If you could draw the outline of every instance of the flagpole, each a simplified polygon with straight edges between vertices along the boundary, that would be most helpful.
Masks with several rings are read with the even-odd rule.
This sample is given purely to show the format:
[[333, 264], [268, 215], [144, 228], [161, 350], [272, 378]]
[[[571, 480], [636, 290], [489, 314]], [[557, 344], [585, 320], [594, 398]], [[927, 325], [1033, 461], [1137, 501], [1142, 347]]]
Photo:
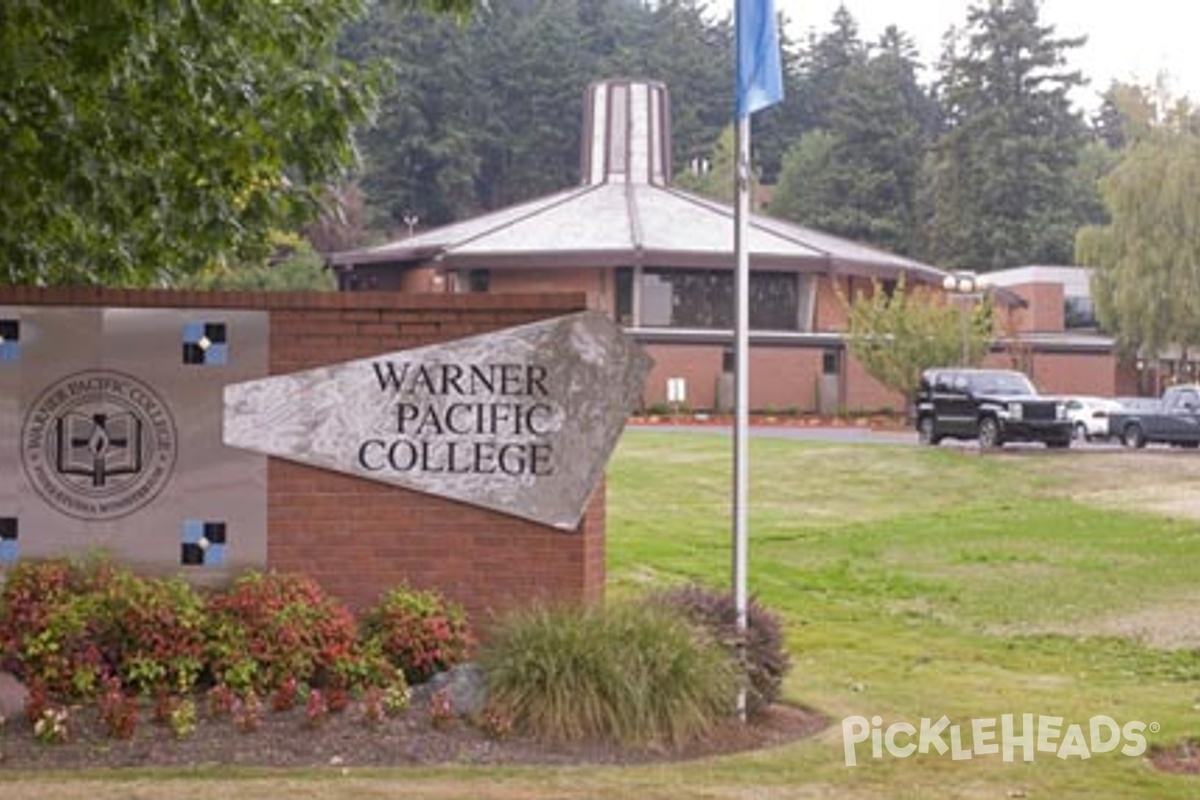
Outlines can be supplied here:
[[[749, 299], [750, 274], [748, 233], [749, 229], [751, 177], [751, 117], [754, 112], [778, 102], [783, 98], [781, 59], [773, 0], [735, 0], [736, 75], [735, 82], [736, 151], [734, 228], [735, 276], [734, 350], [735, 398], [732, 517], [732, 562], [735, 627], [740, 648], [744, 648], [748, 623], [748, 537], [749, 451]], [[746, 691], [743, 686], [738, 694], [736, 707], [739, 719], [746, 719]]]
[[[735, 393], [733, 518], [733, 546], [732, 569], [736, 629], [740, 639], [747, 628], [749, 441], [749, 257], [747, 245], [750, 185], [750, 117], [747, 113], [736, 121], [736, 189], [734, 245], [735, 255], [735, 323], [734, 351]], [[746, 719], [746, 692], [743, 687], [738, 694], [736, 710], [740, 719]]]

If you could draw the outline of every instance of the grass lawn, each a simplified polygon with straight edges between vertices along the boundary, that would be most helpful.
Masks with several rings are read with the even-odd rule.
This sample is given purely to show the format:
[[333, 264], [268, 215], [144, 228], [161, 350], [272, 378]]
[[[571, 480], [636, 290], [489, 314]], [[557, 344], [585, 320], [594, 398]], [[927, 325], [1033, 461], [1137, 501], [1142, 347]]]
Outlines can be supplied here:
[[[1098, 715], [1155, 725], [1143, 733], [1151, 746], [1200, 735], [1200, 585], [1200, 457], [1181, 453], [1017, 452], [982, 457], [973, 449], [827, 444], [755, 438], [752, 443], [750, 590], [785, 618], [794, 667], [785, 695], [830, 717], [832, 726], [821, 736], [776, 749], [691, 763], [619, 768], [472, 768], [302, 773], [109, 774], [82, 776], [1, 776], [4, 797], [118, 798], [419, 797], [534, 798], [598, 797], [825, 798], [1192, 798], [1200, 796], [1200, 779], [1159, 774], [1144, 759], [1105, 751], [1085, 759], [1038, 751], [1032, 764], [988, 754], [955, 761], [948, 752], [873, 759], [869, 740], [855, 747], [857, 766], [847, 768], [840, 721], [853, 715], [915, 725], [944, 716], [963, 727], [963, 746], [970, 747], [971, 720], [1031, 714], [1082, 726], [1087, 745], [1089, 719]], [[611, 597], [686, 579], [729, 585], [730, 444], [726, 435], [627, 430], [609, 470], [609, 576]]]
[[[872, 759], [869, 741], [856, 747], [856, 767], [847, 768], [839, 720], [847, 716], [882, 717], [883, 724], [947, 716], [969, 736], [970, 720], [1025, 714], [1058, 716], [1085, 729], [1095, 715], [1162, 726], [1147, 742], [1166, 744], [1200, 732], [1200, 656], [1195, 649], [1162, 650], [1142, 645], [1156, 626], [1191, 625], [1192, 643], [1200, 641], [1200, 614], [1180, 615], [1199, 600], [1200, 519], [1134, 509], [1138, 483], [1196, 494], [1197, 465], [1184, 454], [1029, 451], [982, 457], [974, 450], [801, 443], [757, 438], [752, 444], [750, 584], [761, 601], [785, 614], [795, 666], [787, 696], [827, 713], [835, 723], [822, 738], [752, 758], [729, 760], [718, 773], [737, 783], [740, 770], [761, 786], [831, 797], [1197, 797], [1200, 779], [1158, 775], [1143, 760], [1114, 752], [1064, 759], [1039, 751], [1033, 763], [1007, 763], [997, 754], [956, 761], [948, 753]], [[626, 435], [611, 473], [610, 578], [616, 593], [684, 578], [728, 585], [730, 549], [728, 515], [729, 447], [727, 438], [634, 431]], [[1121, 488], [1124, 511], [1101, 504], [1108, 485]]]

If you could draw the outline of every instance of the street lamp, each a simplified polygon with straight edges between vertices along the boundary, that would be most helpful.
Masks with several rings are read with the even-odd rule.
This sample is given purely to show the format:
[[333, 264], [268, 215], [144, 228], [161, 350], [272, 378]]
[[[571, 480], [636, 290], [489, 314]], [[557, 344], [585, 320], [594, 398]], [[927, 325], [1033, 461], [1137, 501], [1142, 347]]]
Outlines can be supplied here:
[[419, 222], [419, 217], [416, 213], [409, 210], [406, 210], [403, 214], [402, 219], [403, 223], [408, 227], [408, 237], [410, 238], [414, 235], [415, 227]]
[[959, 271], [945, 275], [943, 286], [947, 293], [958, 299], [961, 335], [961, 366], [968, 366], [970, 358], [970, 342], [968, 320], [968, 308], [982, 296], [977, 276], [974, 272], [966, 271]]

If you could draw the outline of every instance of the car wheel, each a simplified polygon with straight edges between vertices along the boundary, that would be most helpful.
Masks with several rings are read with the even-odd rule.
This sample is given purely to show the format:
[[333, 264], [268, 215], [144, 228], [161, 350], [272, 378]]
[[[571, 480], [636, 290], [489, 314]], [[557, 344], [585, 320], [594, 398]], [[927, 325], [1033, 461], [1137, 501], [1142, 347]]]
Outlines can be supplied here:
[[927, 415], [920, 418], [918, 425], [918, 439], [919, 443], [932, 446], [937, 445], [941, 439], [936, 432], [936, 420], [932, 415]]
[[1073, 433], [1076, 441], [1081, 442], [1089, 441], [1090, 437], [1089, 437], [1086, 425], [1082, 421], [1075, 424]]
[[993, 417], [988, 416], [981, 419], [978, 425], [978, 439], [980, 448], [986, 450], [999, 448], [1003, 443], [1001, 437], [999, 425], [998, 421]]
[[1144, 448], [1147, 442], [1143, 427], [1138, 423], [1130, 423], [1123, 429], [1122, 436], [1122, 442], [1127, 447], [1137, 449]]

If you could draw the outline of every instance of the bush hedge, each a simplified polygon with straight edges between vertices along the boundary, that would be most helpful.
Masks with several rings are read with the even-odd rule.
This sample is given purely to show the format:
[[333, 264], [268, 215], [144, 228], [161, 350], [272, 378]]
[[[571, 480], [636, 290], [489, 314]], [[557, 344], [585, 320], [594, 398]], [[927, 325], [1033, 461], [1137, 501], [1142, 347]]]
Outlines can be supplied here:
[[420, 683], [466, 659], [472, 644], [472, 638], [465, 613], [461, 606], [449, 602], [438, 593], [401, 586], [385, 593], [376, 605], [364, 615], [362, 627], [363, 638], [369, 647], [376, 649], [394, 666], [403, 671], [409, 683]]
[[162, 689], [188, 691], [195, 685], [202, 668], [205, 617], [203, 598], [181, 580], [138, 577], [104, 560], [74, 561], [60, 560], [19, 562], [11, 571], [0, 594], [0, 665], [57, 697], [76, 699], [95, 697], [104, 682], [113, 678], [132, 691], [147, 693]]
[[356, 621], [347, 607], [329, 597], [315, 580], [299, 574], [251, 572], [239, 578], [231, 588], [210, 598], [206, 656], [212, 679], [240, 692], [252, 690], [261, 694], [272, 692], [289, 680], [312, 686], [346, 685], [348, 676], [360, 671], [354, 662], [360, 659]]
[[777, 616], [751, 597], [747, 604], [746, 631], [738, 633], [737, 618], [733, 596], [727, 591], [718, 591], [696, 584], [688, 584], [658, 592], [652, 600], [652, 604], [676, 610], [695, 623], [705, 628], [739, 664], [744, 675], [747, 713], [758, 714], [780, 698], [783, 680], [792, 666], [784, 644], [781, 624]]
[[[359, 626], [349, 609], [326, 594], [314, 580], [301, 575], [266, 572], [248, 572], [226, 590], [202, 593], [181, 580], [140, 576], [105, 559], [22, 561], [11, 568], [0, 592], [0, 668], [16, 675], [42, 696], [64, 701], [87, 700], [116, 692], [158, 696], [217, 686], [235, 696], [265, 696], [286, 686], [328, 689], [333, 698], [352, 690], [374, 686], [391, 692], [406, 691], [405, 673], [426, 675], [462, 656], [466, 625], [462, 612], [429, 592], [419, 596], [419, 609], [439, 610], [438, 614], [389, 613], [405, 603], [393, 598], [376, 612], [389, 641], [418, 643], [419, 661], [410, 664], [399, 650], [384, 654], [378, 640], [359, 636]], [[442, 631], [453, 632], [446, 645]]]

